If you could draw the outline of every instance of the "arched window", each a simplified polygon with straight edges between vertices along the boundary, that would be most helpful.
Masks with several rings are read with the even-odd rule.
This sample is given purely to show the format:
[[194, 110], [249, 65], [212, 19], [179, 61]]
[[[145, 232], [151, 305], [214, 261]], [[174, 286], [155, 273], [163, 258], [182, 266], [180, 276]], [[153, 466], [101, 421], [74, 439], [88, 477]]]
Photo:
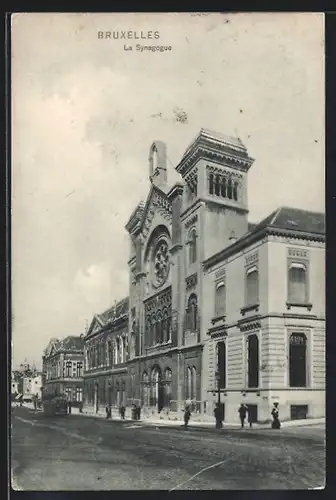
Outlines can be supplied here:
[[146, 345], [149, 346], [151, 345], [151, 317], [148, 315], [146, 318]]
[[188, 400], [192, 399], [192, 370], [189, 366], [187, 369], [187, 381], [186, 394], [186, 399]]
[[211, 172], [209, 175], [209, 194], [211, 194], [211, 196], [214, 192], [214, 176]]
[[156, 323], [156, 342], [157, 344], [162, 343], [162, 315], [161, 311], [158, 311], [156, 317], [157, 318]]
[[118, 337], [116, 337], [116, 364], [119, 364], [121, 361], [121, 351], [120, 338]]
[[198, 320], [197, 298], [196, 294], [192, 294], [189, 298], [188, 303], [188, 305], [186, 313], [186, 328], [192, 332], [197, 332]]
[[151, 388], [150, 386], [151, 391], [151, 395], [150, 402], [151, 406], [155, 406], [158, 404], [159, 390], [160, 376], [160, 372], [157, 367], [152, 370], [151, 375]]
[[150, 404], [149, 399], [149, 378], [147, 372], [144, 372], [142, 378], [142, 403], [147, 406]]
[[186, 390], [185, 399], [190, 400], [196, 400], [197, 398], [197, 375], [195, 366], [190, 367], [190, 366], [187, 367], [186, 380]]
[[100, 355], [101, 365], [105, 365], [106, 361], [106, 353], [105, 344], [102, 340], [100, 343]]
[[118, 380], [116, 383], [116, 405], [119, 406], [120, 406], [121, 402], [120, 395], [120, 385]]
[[222, 178], [221, 189], [221, 196], [225, 198], [227, 193], [227, 186], [226, 182], [227, 182], [225, 177]]
[[117, 342], [115, 338], [112, 341], [112, 346], [113, 360], [113, 364], [117, 364], [118, 363], [118, 359]]
[[238, 199], [238, 182], [234, 182], [233, 187], [233, 198], [236, 202]]
[[215, 195], [219, 196], [220, 195], [221, 187], [221, 179], [220, 175], [216, 175], [215, 178]]
[[289, 339], [289, 383], [290, 387], [307, 387], [307, 339], [304, 333], [293, 333]]
[[67, 361], [66, 364], [66, 375], [64, 376], [68, 377], [71, 377], [72, 363], [71, 361]]
[[192, 400], [196, 400], [197, 398], [197, 378], [196, 369], [194, 365], [191, 370], [192, 376], [192, 381], [191, 394], [191, 398]]
[[215, 317], [220, 317], [225, 315], [226, 309], [226, 305], [225, 301], [226, 295], [226, 291], [224, 282], [221, 282], [216, 285], [215, 296]]
[[151, 158], [152, 164], [152, 172], [154, 173], [156, 169], [158, 166], [158, 153], [156, 147], [154, 146], [152, 150], [152, 160]]
[[[135, 320], [134, 320], [132, 324], [131, 336], [130, 341], [129, 350], [129, 354], [131, 358], [138, 355], [139, 354], [138, 349], [138, 337], [137, 332], [138, 334], [137, 328], [137, 324]], [[146, 318], [146, 324], [145, 328], [146, 332], [146, 344], [147, 346], [148, 332], [148, 318]]]
[[232, 181], [233, 180], [229, 179], [227, 185], [227, 197], [230, 199], [232, 199]]
[[197, 235], [196, 230], [195, 228], [191, 230], [189, 234], [189, 242], [188, 240], [189, 246], [189, 263], [191, 264], [197, 261]]
[[258, 304], [259, 300], [259, 289], [258, 268], [255, 266], [247, 270], [246, 275], [246, 304], [247, 306], [251, 305], [255, 305]]
[[155, 312], [153, 313], [151, 317], [151, 345], [155, 345], [157, 337], [156, 326], [157, 321]]
[[111, 338], [108, 342], [108, 361], [111, 366], [114, 364], [114, 359], [113, 344]]
[[83, 364], [80, 360], [78, 363], [77, 361], [76, 372], [76, 377], [79, 378], [83, 376]]
[[306, 266], [301, 263], [291, 263], [288, 273], [288, 300], [290, 303], [303, 304], [308, 302], [307, 271]]
[[123, 355], [123, 346], [122, 339], [121, 337], [117, 337], [118, 347], [118, 363], [122, 363]]
[[259, 385], [259, 343], [258, 336], [255, 334], [248, 336], [247, 342], [248, 356], [248, 388], [257, 388]]
[[167, 319], [168, 314], [167, 309], [164, 309], [163, 312], [162, 320], [161, 324], [162, 336], [163, 342], [168, 342]]
[[169, 404], [172, 398], [171, 397], [171, 387], [172, 373], [170, 369], [168, 368], [167, 368], [164, 373], [164, 401], [163, 403], [165, 407], [169, 407]]
[[122, 363], [126, 362], [127, 354], [127, 345], [126, 336], [124, 335], [122, 335], [121, 340], [121, 347], [122, 345], [121, 354], [121, 361]]
[[168, 341], [171, 341], [171, 317], [172, 313], [171, 308], [171, 304], [168, 309], [167, 324], [167, 331]]
[[100, 358], [100, 345], [98, 342], [96, 345], [96, 366], [99, 367], [101, 363]]
[[217, 368], [219, 375], [219, 382], [220, 388], [226, 388], [226, 345], [225, 341], [221, 341], [217, 343]]

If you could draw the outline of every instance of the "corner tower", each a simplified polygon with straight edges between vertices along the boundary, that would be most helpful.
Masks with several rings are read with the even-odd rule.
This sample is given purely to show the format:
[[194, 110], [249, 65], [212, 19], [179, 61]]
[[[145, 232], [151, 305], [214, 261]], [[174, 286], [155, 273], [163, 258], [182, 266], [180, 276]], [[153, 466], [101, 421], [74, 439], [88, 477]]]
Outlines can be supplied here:
[[188, 226], [188, 220], [192, 214], [198, 214], [199, 239], [198, 244], [200, 262], [226, 247], [245, 234], [248, 230], [247, 172], [255, 160], [248, 155], [247, 150], [239, 138], [233, 138], [202, 128], [197, 137], [186, 150], [180, 163], [176, 168], [185, 181], [182, 212], [181, 216]]

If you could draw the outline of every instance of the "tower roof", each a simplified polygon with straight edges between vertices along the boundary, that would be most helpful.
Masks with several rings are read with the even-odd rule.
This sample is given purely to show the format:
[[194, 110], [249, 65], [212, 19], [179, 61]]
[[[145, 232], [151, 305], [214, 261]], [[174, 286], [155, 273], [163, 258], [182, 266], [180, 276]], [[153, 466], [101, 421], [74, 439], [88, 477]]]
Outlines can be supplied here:
[[177, 172], [184, 177], [200, 158], [206, 159], [209, 161], [223, 162], [228, 163], [231, 167], [242, 171], [247, 172], [255, 160], [249, 156], [247, 149], [239, 137], [228, 136], [208, 129], [202, 128], [194, 140], [189, 145], [185, 151], [180, 162], [176, 167]]
[[183, 154], [183, 158], [185, 158], [192, 148], [197, 141], [202, 138], [206, 140], [211, 143], [219, 143], [227, 148], [240, 153], [247, 154], [247, 150], [245, 146], [242, 142], [240, 138], [236, 137], [229, 136], [209, 129], [201, 128], [200, 132], [197, 135], [189, 145]]

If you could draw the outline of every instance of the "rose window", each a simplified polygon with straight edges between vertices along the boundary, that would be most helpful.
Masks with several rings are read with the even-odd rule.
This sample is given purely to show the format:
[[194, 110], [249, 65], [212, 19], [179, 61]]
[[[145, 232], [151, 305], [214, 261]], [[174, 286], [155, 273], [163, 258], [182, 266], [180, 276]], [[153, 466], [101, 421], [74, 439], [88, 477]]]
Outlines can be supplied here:
[[157, 246], [154, 255], [154, 273], [157, 285], [160, 285], [164, 283], [168, 275], [169, 269], [169, 256], [168, 245], [166, 241], [161, 241]]

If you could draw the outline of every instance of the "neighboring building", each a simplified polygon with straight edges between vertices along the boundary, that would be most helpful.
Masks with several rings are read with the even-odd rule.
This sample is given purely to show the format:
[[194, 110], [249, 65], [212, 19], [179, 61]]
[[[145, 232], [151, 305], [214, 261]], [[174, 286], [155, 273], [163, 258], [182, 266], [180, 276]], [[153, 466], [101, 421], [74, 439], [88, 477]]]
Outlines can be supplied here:
[[167, 164], [166, 148], [162, 142], [153, 142], [149, 156], [149, 175], [151, 186], [146, 202], [141, 202], [132, 214], [126, 228], [130, 236], [129, 281], [129, 297], [101, 315], [96, 315], [85, 339], [86, 365], [85, 374], [86, 402], [96, 408], [109, 402], [116, 404], [140, 400], [142, 405], [156, 411], [168, 408], [172, 411], [183, 408], [186, 401], [193, 401], [196, 410], [212, 415], [219, 387], [226, 421], [237, 421], [237, 408], [242, 401], [248, 404], [256, 420], [269, 420], [273, 401], [279, 401], [282, 419], [324, 415], [325, 331], [324, 263], [325, 259], [325, 214], [283, 207], [275, 211], [258, 224], [248, 223], [247, 182], [248, 172], [254, 161], [240, 140], [202, 129], [183, 155], [172, 180]]
[[100, 406], [118, 406], [129, 403], [126, 398], [131, 396], [127, 394], [127, 386], [128, 380], [126, 363], [129, 359], [128, 348], [128, 299], [124, 299], [103, 313], [95, 315], [85, 338], [85, 402], [98, 410]]
[[75, 405], [81, 403], [83, 398], [83, 381], [84, 359], [84, 345], [82, 337], [74, 336], [69, 336], [63, 340], [52, 339], [45, 350], [43, 358], [43, 387], [47, 387], [50, 392], [54, 390], [56, 395], [65, 394], [69, 400]]
[[37, 396], [40, 400], [41, 396], [42, 378], [42, 374], [38, 373], [34, 373], [30, 376], [24, 376], [23, 379], [23, 400], [26, 401], [30, 401], [34, 398], [33, 397], [37, 395]]

